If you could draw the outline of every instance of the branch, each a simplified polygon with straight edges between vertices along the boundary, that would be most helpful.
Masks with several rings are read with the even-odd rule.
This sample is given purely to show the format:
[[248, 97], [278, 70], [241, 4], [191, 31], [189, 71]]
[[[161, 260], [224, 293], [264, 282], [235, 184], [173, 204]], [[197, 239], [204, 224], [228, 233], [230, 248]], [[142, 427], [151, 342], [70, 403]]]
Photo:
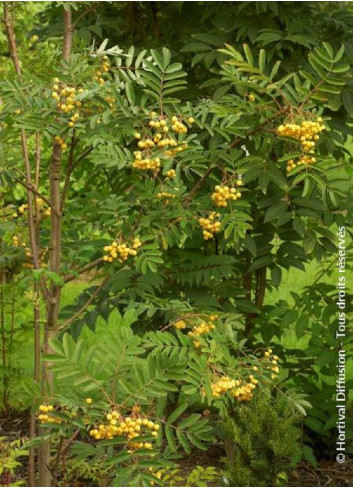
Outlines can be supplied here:
[[[35, 135], [35, 163], [34, 182], [33, 189], [38, 192], [39, 186], [39, 178], [41, 158], [40, 135], [38, 132]], [[36, 237], [37, 247], [40, 251], [40, 227], [39, 210], [39, 206], [36, 198], [34, 201], [35, 217], [35, 225]]]
[[[32, 188], [31, 189], [27, 188], [28, 220], [28, 226], [31, 251], [33, 259], [33, 264], [35, 269], [40, 269], [39, 256], [36, 235], [36, 228], [33, 210]], [[21, 76], [21, 71], [14, 32], [14, 28], [11, 16], [10, 17], [8, 2], [4, 2], [4, 21], [9, 47], [15, 70], [18, 76]], [[25, 178], [27, 187], [33, 187], [31, 180], [31, 171], [28, 147], [27, 141], [27, 137], [23, 128], [21, 131], [21, 142], [23, 158], [25, 169]], [[43, 278], [41, 278], [41, 291], [46, 300], [50, 300], [50, 295]]]
[[[258, 132], [262, 129], [269, 123], [281, 116], [287, 109], [286, 105], [279, 110], [272, 116], [268, 118], [261, 124], [241, 137], [239, 137], [232, 142], [229, 147], [233, 148], [237, 146], [245, 139], [254, 134]], [[208, 177], [217, 166], [211, 166], [201, 178], [194, 186], [186, 197], [184, 201], [184, 206], [188, 207], [193, 197], [196, 193], [202, 186]]]
[[61, 163], [62, 153], [60, 145], [56, 142], [54, 142], [49, 169], [50, 199], [51, 208], [52, 208], [54, 212], [51, 216], [50, 255], [50, 270], [60, 274], [61, 243], [61, 233], [62, 217], [60, 213], [60, 189], [61, 167]]
[[233, 148], [240, 144], [242, 141], [250, 136], [255, 134], [265, 127], [266, 125], [279, 117], [288, 110], [287, 106], [284, 106], [279, 110], [272, 116], [268, 118], [261, 124], [245, 134], [243, 137], [239, 137], [233, 141], [234, 142], [230, 144], [230, 148]]
[[71, 139], [70, 147], [68, 157], [66, 173], [65, 178], [64, 185], [60, 200], [60, 212], [62, 215], [65, 202], [67, 195], [69, 189], [70, 179], [73, 169], [73, 158], [75, 145], [77, 144], [77, 141], [74, 136]]
[[93, 151], [93, 147], [88, 149], [75, 161], [73, 161], [73, 151], [77, 141], [73, 139], [71, 144], [70, 149], [68, 160], [67, 171], [66, 175], [60, 203], [60, 212], [63, 213], [63, 211], [68, 192], [70, 184], [71, 176], [73, 172], [80, 162], [89, 154]]
[[79, 22], [88, 14], [92, 12], [96, 9], [96, 5], [91, 5], [88, 9], [81, 13], [78, 17], [73, 23], [72, 26], [72, 30], [74, 30]]
[[65, 329], [73, 322], [82, 314], [84, 313], [89, 306], [98, 295], [110, 278], [110, 274], [108, 274], [102, 281], [101, 283], [94, 292], [84, 305], [70, 318], [57, 329], [61, 331]]
[[63, 49], [63, 60], [65, 61], [69, 61], [70, 59], [72, 47], [72, 37], [73, 33], [72, 16], [71, 9], [70, 5], [67, 5], [66, 8], [64, 6], [64, 26]]
[[13, 24], [12, 20], [10, 16], [8, 2], [4, 2], [4, 21], [6, 32], [7, 37], [9, 45], [10, 54], [13, 61], [14, 67], [17, 75], [21, 76], [21, 70], [20, 65], [15, 38]]
[[77, 274], [68, 274], [64, 276], [64, 282], [67, 283], [73, 280], [83, 273], [84, 273], [94, 268], [100, 264], [103, 263], [103, 258], [99, 258], [85, 265], [78, 270]]
[[37, 131], [35, 138], [35, 181], [34, 185], [36, 189], [37, 190], [38, 190], [39, 184], [40, 164], [41, 160], [41, 152], [40, 139], [40, 135]]
[[216, 166], [211, 166], [201, 178], [202, 179], [198, 180], [186, 197], [184, 201], [184, 206], [187, 207], [190, 203], [193, 197], [196, 193], [202, 186], [208, 177]]
[[36, 189], [32, 183], [27, 184], [29, 183], [24, 182], [16, 177], [12, 176], [9, 176], [18, 183], [25, 187], [29, 192], [31, 192], [36, 195], [44, 201], [53, 211], [53, 212], [57, 212], [51, 205], [49, 200], [42, 194]]
[[263, 267], [257, 270], [257, 278], [256, 276], [257, 283], [255, 301], [255, 305], [259, 308], [261, 309], [263, 305], [265, 295], [266, 287], [266, 277], [267, 267]]

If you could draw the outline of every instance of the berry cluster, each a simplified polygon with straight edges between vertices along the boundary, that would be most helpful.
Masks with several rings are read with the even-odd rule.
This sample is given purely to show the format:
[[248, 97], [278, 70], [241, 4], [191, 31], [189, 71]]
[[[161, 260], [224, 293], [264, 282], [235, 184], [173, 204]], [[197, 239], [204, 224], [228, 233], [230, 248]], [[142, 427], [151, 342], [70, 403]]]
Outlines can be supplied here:
[[214, 235], [214, 234], [218, 233], [220, 229], [221, 223], [219, 220], [217, 220], [220, 216], [220, 214], [215, 212], [210, 212], [208, 218], [201, 218], [199, 219], [199, 223], [203, 230], [203, 236], [205, 240], [213, 239]]
[[66, 150], [68, 146], [67, 145], [62, 137], [58, 136], [55, 136], [54, 139], [60, 146], [62, 150]]
[[[170, 146], [178, 146], [173, 148], [175, 149], [168, 149], [164, 151], [164, 155], [169, 157], [172, 156], [173, 156], [182, 151], [188, 148], [188, 147], [187, 143], [180, 143], [179, 146], [177, 142], [177, 145], [173, 144], [170, 144]], [[173, 141], [175, 140], [166, 140], [170, 142]]]
[[[161, 479], [163, 475], [163, 471], [160, 470], [156, 472], [152, 472], [155, 470], [153, 467], [149, 467], [148, 471], [155, 477], [160, 480], [162, 480]], [[154, 481], [150, 481], [150, 485], [153, 486], [155, 486], [155, 482]]]
[[95, 75], [94, 75], [92, 80], [97, 81], [102, 87], [105, 83], [104, 77], [103, 79], [104, 74], [108, 73], [110, 69], [110, 65], [109, 60], [107, 56], [103, 56], [101, 59], [100, 69], [95, 71]]
[[75, 87], [69, 87], [60, 82], [58, 78], [53, 79], [52, 93], [52, 97], [58, 102], [56, 107], [58, 111], [65, 114], [73, 112], [78, 107], [82, 105], [81, 101], [75, 99], [77, 93], [82, 93], [84, 90], [81, 88], [77, 90]]
[[138, 449], [152, 449], [153, 447], [151, 442], [142, 441], [134, 442], [133, 440], [138, 437], [147, 436], [157, 437], [160, 425], [139, 415], [133, 411], [130, 416], [125, 417], [115, 410], [113, 410], [106, 415], [107, 423], [102, 423], [89, 431], [90, 436], [96, 440], [111, 439], [115, 437], [125, 437], [127, 441], [127, 445], [130, 453]]
[[70, 117], [70, 121], [68, 122], [68, 126], [70, 127], [74, 127], [75, 123], [76, 123], [80, 116], [79, 112], [77, 111]]
[[113, 107], [116, 102], [116, 99], [115, 98], [110, 96], [106, 96], [105, 99], [108, 103], [111, 108]]
[[[181, 118], [174, 116], [169, 120], [165, 115], [158, 116], [155, 112], [151, 112], [148, 127], [144, 129], [143, 137], [139, 131], [135, 132], [134, 136], [138, 141], [137, 145], [139, 149], [133, 153], [134, 155], [133, 168], [140, 170], [151, 170], [157, 173], [161, 166], [160, 153], [156, 154], [156, 151], [163, 150], [163, 156], [168, 157], [173, 156], [179, 152], [187, 148], [187, 144], [176, 137], [168, 136], [168, 132], [172, 131], [177, 135], [182, 134], [186, 134], [188, 130], [187, 126], [183, 123]], [[175, 170], [169, 170], [166, 175], [172, 178], [175, 176]], [[191, 125], [195, 120], [191, 117], [186, 120]]]
[[272, 355], [272, 350], [270, 349], [266, 351], [265, 351], [264, 355], [263, 360], [265, 363], [265, 368], [269, 369], [272, 373], [271, 374], [271, 379], [273, 380], [277, 378], [280, 370], [278, 365], [279, 357], [276, 355]]
[[250, 401], [253, 396], [253, 391], [258, 383], [257, 379], [255, 379], [253, 375], [249, 375], [249, 381], [232, 379], [228, 376], [224, 376], [219, 378], [214, 382], [211, 385], [212, 394], [214, 398], [218, 398], [222, 395], [230, 391], [230, 395], [240, 401]]
[[249, 401], [252, 399], [253, 395], [253, 391], [258, 383], [258, 382], [257, 378], [256, 380], [253, 375], [249, 375], [249, 382], [241, 381], [239, 381], [239, 385], [232, 391], [233, 398], [234, 397], [240, 401]]
[[169, 178], [174, 178], [176, 175], [176, 171], [173, 169], [171, 169], [166, 172], [166, 176]]
[[[51, 214], [51, 208], [45, 205], [45, 204], [44, 200], [37, 196], [36, 201], [36, 208], [41, 216], [37, 216], [41, 218], [49, 217]], [[18, 209], [16, 213], [15, 211], [12, 215], [13, 218], [17, 218], [19, 215], [23, 215], [28, 209], [28, 204], [22, 204]]]
[[36, 200], [36, 204], [37, 208], [40, 213], [42, 217], [49, 217], [51, 214], [51, 208], [44, 204], [46, 203], [41, 198], [37, 197]]
[[208, 316], [204, 314], [200, 315], [207, 318], [206, 320], [199, 317], [197, 317], [197, 324], [195, 325], [194, 315], [191, 317], [186, 317], [182, 319], [177, 320], [173, 325], [175, 328], [181, 330], [187, 328], [193, 328], [187, 335], [191, 337], [198, 336], [202, 334], [206, 334], [215, 328], [213, 322], [218, 319], [218, 315], [213, 314]]
[[[19, 239], [15, 234], [12, 238], [13, 244], [13, 246], [18, 247], [19, 245]], [[22, 243], [22, 246], [26, 246], [26, 243]]]
[[18, 217], [18, 214], [24, 214], [28, 209], [28, 204], [22, 204], [18, 209], [18, 213], [14, 213], [13, 216], [14, 217]]
[[48, 413], [52, 412], [55, 408], [51, 405], [39, 405], [39, 410], [41, 414], [38, 415], [38, 420], [42, 423], [47, 423], [51, 422], [54, 423], [61, 423], [62, 419], [55, 416], [52, 416]]
[[126, 243], [119, 243], [115, 241], [110, 245], [103, 248], [105, 252], [108, 252], [108, 254], [103, 256], [103, 260], [110, 263], [114, 261], [114, 260], [118, 260], [118, 262], [122, 263], [128, 259], [130, 255], [135, 256], [137, 255], [137, 251], [141, 246], [142, 244], [139, 238], [135, 238], [130, 248]]
[[176, 198], [176, 195], [171, 193], [165, 192], [158, 192], [156, 195], [157, 198], [160, 199], [166, 198], [167, 200], [166, 200], [162, 203], [167, 204], [169, 203], [169, 201], [168, 199], [171, 198], [173, 199]]
[[[57, 104], [56, 107], [59, 112], [63, 114], [70, 114], [70, 118], [68, 122], [68, 127], [74, 127], [80, 116], [79, 109], [83, 103], [79, 100], [76, 100], [77, 95], [82, 93], [85, 91], [81, 88], [77, 89], [74, 87], [65, 86], [58, 78], [54, 78], [52, 88], [52, 97], [56, 100]], [[60, 144], [62, 150], [67, 149], [67, 145], [62, 137], [57, 135], [54, 139], [56, 142]]]
[[[24, 241], [20, 243], [20, 240], [18, 236], [14, 235], [12, 239], [13, 246], [17, 247], [21, 246], [24, 250], [27, 261], [22, 264], [23, 268], [31, 269], [35, 268], [32, 262], [32, 255], [31, 250]], [[44, 262], [45, 256], [47, 250], [45, 249], [40, 251], [39, 260], [39, 261], [41, 268], [43, 268], [47, 266]]]
[[302, 148], [303, 152], [312, 152], [315, 145], [315, 141], [319, 140], [319, 134], [326, 129], [324, 125], [321, 125], [323, 121], [321, 117], [317, 117], [316, 121], [304, 121], [300, 124], [288, 124], [280, 125], [277, 129], [277, 135], [282, 136], [291, 137], [300, 141]]
[[225, 376], [221, 376], [223, 377], [219, 377], [216, 381], [211, 383], [211, 386], [212, 394], [214, 398], [218, 398], [220, 397], [228, 391], [236, 387], [239, 383], [239, 381], [229, 378], [231, 377]]
[[185, 322], [186, 321], [180, 320], [176, 322], [175, 321], [174, 326], [175, 328], [181, 330], [186, 328], [187, 326]]
[[[172, 130], [177, 133], [180, 134], [187, 133], [187, 126], [182, 123], [182, 121], [175, 116], [174, 115], [171, 119], [172, 125]], [[188, 121], [189, 123], [193, 123], [194, 121], [194, 119], [193, 118], [189, 118]]]
[[209, 333], [217, 327], [214, 323], [219, 317], [216, 315], [209, 315], [206, 320], [201, 318], [197, 318], [197, 323], [194, 322], [194, 318], [187, 318], [176, 321], [173, 325], [176, 329], [181, 330], [188, 328], [192, 329], [187, 333], [190, 338], [194, 338], [193, 343], [194, 348], [201, 348], [200, 336], [205, 335]]
[[135, 151], [134, 153], [135, 159], [132, 166], [136, 169], [144, 171], [147, 170], [151, 170], [157, 173], [160, 167], [160, 159], [159, 157], [153, 158], [143, 158], [142, 153], [141, 151]]
[[306, 155], [302, 155], [296, 162], [292, 159], [288, 160], [286, 168], [286, 171], [289, 173], [295, 168], [298, 166], [303, 165], [307, 166], [312, 164], [316, 162], [316, 158]]
[[218, 185], [215, 187], [215, 191], [212, 195], [211, 198], [217, 207], [227, 207], [229, 199], [230, 200], [236, 200], [240, 198], [241, 198], [241, 193], [240, 193], [238, 188], [234, 187], [231, 187], [223, 185]]
[[[208, 322], [202, 320], [200, 324], [199, 325], [195, 325], [192, 330], [188, 332], [188, 336], [191, 337], [198, 337], [201, 335], [207, 334], [212, 331], [216, 327], [214, 323], [210, 321]], [[217, 319], [217, 316], [210, 316], [213, 318]]]

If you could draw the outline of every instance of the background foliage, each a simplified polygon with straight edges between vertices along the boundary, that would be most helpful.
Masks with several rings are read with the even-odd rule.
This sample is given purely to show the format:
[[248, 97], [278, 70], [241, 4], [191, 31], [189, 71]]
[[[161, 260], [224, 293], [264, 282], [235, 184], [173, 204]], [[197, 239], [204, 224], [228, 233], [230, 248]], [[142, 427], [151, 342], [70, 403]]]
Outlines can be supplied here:
[[[337, 355], [336, 331], [337, 229], [345, 224], [347, 250], [352, 238], [352, 155], [351, 151], [353, 16], [350, 2], [222, 2], [222, 8], [215, 2], [70, 2], [75, 26], [72, 57], [66, 62], [61, 60], [63, 2], [18, 2], [14, 9], [22, 78], [14, 77], [5, 36], [0, 37], [2, 62], [0, 151], [1, 157], [1, 267], [6, 280], [2, 285], [2, 399], [7, 410], [20, 395], [22, 408], [29, 407], [34, 396], [36, 410], [43, 396], [39, 386], [29, 381], [32, 360], [29, 352], [20, 360], [15, 352], [23, 338], [30, 338], [29, 318], [36, 300], [31, 285], [43, 280], [62, 288], [58, 338], [52, 343], [54, 356], [48, 357], [57, 376], [54, 390], [43, 400], [56, 405], [55, 416], [63, 421], [45, 424], [59, 453], [60, 437], [69, 440], [78, 429], [80, 439], [72, 445], [72, 463], [93, 462], [110, 483], [117, 464], [121, 469], [113, 484], [158, 484], [162, 477], [177, 477], [177, 472], [159, 473], [166, 462], [170, 471], [182, 453], [221, 443], [227, 456], [226, 475], [231, 484], [285, 484], [283, 460], [304, 458], [312, 463], [334, 453], [336, 414], [334, 404]], [[27, 133], [32, 165], [35, 160], [36, 134], [40, 134], [43, 167], [39, 179], [40, 194], [49, 196], [48, 171], [54, 136], [64, 138], [61, 192], [65, 187], [65, 173], [71, 180], [63, 216], [62, 261], [59, 273], [47, 268], [52, 216], [39, 224], [43, 266], [35, 271], [22, 266], [30, 261], [23, 246], [14, 246], [13, 235], [28, 243], [27, 222], [18, 210], [26, 201], [19, 140], [22, 129]], [[128, 398], [125, 415], [137, 402], [145, 413], [162, 424], [153, 464], [144, 451], [131, 463], [123, 442], [98, 441], [96, 455], [87, 431], [114, 405], [123, 405]], [[139, 139], [154, 133], [149, 123], [159, 117], [182, 120], [188, 132], [174, 135], [183, 151], [167, 156], [157, 148], [163, 170], [158, 174], [135, 170], [133, 163]], [[315, 150], [316, 162], [302, 171], [303, 165], [288, 171], [288, 161], [302, 157], [300, 142], [278, 134], [280, 124], [320, 118], [326, 127]], [[259, 392], [246, 408], [228, 394], [219, 400], [213, 398], [212, 385], [219, 376], [246, 378], [255, 366], [261, 370]], [[76, 99], [81, 105], [79, 120], [70, 128], [68, 114], [58, 112], [52, 94], [56, 76], [64, 86], [82, 88]], [[241, 469], [263, 449], [262, 434], [252, 419], [271, 418], [273, 430], [267, 439], [274, 471], [266, 475], [272, 480], [261, 481], [262, 465]], [[143, 243], [136, 256], [123, 263], [103, 263], [104, 248], [116, 240], [129, 243], [137, 236]], [[194, 340], [173, 325], [178, 321], [195, 324], [216, 314], [216, 329]], [[218, 184], [234, 186], [241, 179], [241, 198], [220, 209], [210, 199]], [[198, 221], [219, 209], [222, 229], [211, 239], [205, 241]], [[281, 360], [278, 379], [265, 370], [263, 355], [270, 347]], [[297, 415], [303, 416], [302, 443], [298, 445]], [[347, 332], [347, 372], [351, 371], [350, 337]], [[347, 288], [346, 314], [351, 317], [351, 288]], [[109, 72], [98, 75], [106, 56], [109, 61]], [[234, 446], [242, 446], [242, 456], [233, 457]], [[84, 402], [89, 394], [93, 400], [93, 411]], [[351, 392], [353, 379], [348, 372], [347, 387]], [[347, 272], [351, 272], [350, 252], [346, 258]], [[18, 380], [27, 378], [24, 392]], [[260, 461], [268, 466], [266, 454]], [[351, 423], [346, 434], [352, 436]], [[44, 312], [42, 300], [37, 305]]]

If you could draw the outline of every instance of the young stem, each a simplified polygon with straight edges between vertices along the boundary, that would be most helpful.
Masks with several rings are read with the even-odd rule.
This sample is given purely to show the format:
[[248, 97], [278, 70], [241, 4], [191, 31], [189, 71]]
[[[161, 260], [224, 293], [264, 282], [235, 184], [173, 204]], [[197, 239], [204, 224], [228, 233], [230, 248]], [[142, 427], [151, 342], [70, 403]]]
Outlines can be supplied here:
[[[62, 153], [61, 146], [54, 140], [49, 170], [50, 204], [53, 211], [50, 217], [51, 221], [50, 228], [49, 270], [57, 275], [60, 275], [61, 265], [62, 225], [62, 208], [60, 186], [62, 174]], [[46, 304], [46, 322], [44, 332], [44, 341], [43, 350], [45, 354], [51, 353], [50, 341], [56, 338], [58, 331], [58, 320], [60, 307], [61, 287], [52, 280], [50, 285], [49, 294], [49, 299]], [[42, 487], [50, 487], [52, 484], [52, 474], [50, 470], [51, 453], [50, 452], [50, 442], [45, 442], [40, 446], [39, 461], [39, 485]], [[73, 31], [71, 9], [70, 5], [66, 3], [63, 14], [64, 20], [63, 45], [63, 60], [67, 62], [70, 60], [72, 44], [72, 39]], [[49, 371], [50, 364], [44, 361], [42, 371], [42, 384], [43, 394], [47, 394], [48, 388], [51, 393], [53, 389], [53, 374]]]
[[0, 298], [0, 318], [1, 340], [1, 348], [2, 366], [4, 370], [3, 381], [3, 402], [5, 413], [8, 408], [7, 404], [8, 392], [8, 380], [9, 382], [8, 373], [6, 370], [7, 366], [7, 343], [5, 327], [5, 303], [4, 290], [6, 282], [6, 273], [4, 269], [1, 270]]

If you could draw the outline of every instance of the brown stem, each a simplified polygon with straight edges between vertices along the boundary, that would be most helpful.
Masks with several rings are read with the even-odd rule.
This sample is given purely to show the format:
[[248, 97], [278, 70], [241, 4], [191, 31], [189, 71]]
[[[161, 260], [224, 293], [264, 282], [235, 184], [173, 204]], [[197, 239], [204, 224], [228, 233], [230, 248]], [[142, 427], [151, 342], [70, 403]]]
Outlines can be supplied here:
[[69, 61], [70, 59], [72, 47], [72, 39], [73, 33], [72, 16], [71, 9], [70, 5], [65, 5], [64, 10], [64, 28], [63, 47], [63, 51], [62, 56], [64, 61]]
[[[50, 245], [49, 254], [49, 270], [60, 276], [61, 261], [62, 227], [60, 184], [62, 172], [62, 155], [61, 146], [54, 140], [49, 170], [50, 204], [53, 210], [51, 214]], [[61, 286], [56, 284], [52, 279], [50, 286], [50, 301], [47, 301], [47, 312], [46, 322], [44, 330], [44, 340], [43, 349], [45, 354], [51, 353], [50, 340], [55, 339], [58, 332], [58, 320], [60, 304], [61, 290]], [[50, 469], [50, 461], [51, 457], [50, 448], [50, 442], [45, 442], [40, 446], [39, 457], [39, 485], [42, 487], [50, 487], [52, 483], [52, 475]], [[63, 61], [69, 62], [71, 54], [73, 29], [70, 4], [66, 3], [64, 8]], [[42, 389], [44, 395], [53, 389], [53, 373], [49, 370], [50, 362], [43, 362], [42, 381]]]
[[224, 441], [224, 445], [227, 461], [230, 467], [231, 467], [234, 465], [235, 459], [235, 443], [233, 439], [227, 439]]
[[64, 276], [64, 282], [67, 283], [73, 280], [83, 273], [87, 272], [96, 267], [100, 264], [103, 263], [103, 258], [99, 258], [85, 265], [78, 270], [77, 274], [68, 274]]
[[[28, 475], [29, 487], [36, 487], [35, 474], [35, 450], [32, 446], [29, 450], [28, 463]], [[36, 422], [35, 413], [31, 413], [30, 415], [30, 419], [29, 434], [30, 440], [34, 439], [36, 434]]]
[[155, 39], [159, 39], [160, 35], [159, 29], [158, 12], [158, 2], [152, 1], [150, 3], [152, 22]]
[[[266, 288], [266, 279], [267, 267], [262, 268], [257, 270], [256, 275], [255, 296], [254, 300], [254, 304], [260, 309], [262, 308], [264, 300]], [[246, 334], [247, 343], [251, 343], [253, 332], [254, 325], [253, 321], [259, 313], [249, 313], [246, 317], [246, 324], [245, 328]]]
[[257, 270], [257, 284], [255, 300], [255, 305], [260, 309], [263, 305], [265, 295], [266, 287], [266, 275], [267, 269], [268, 268], [264, 267]]
[[12, 59], [16, 73], [21, 76], [21, 71], [15, 38], [12, 19], [10, 14], [9, 7], [9, 2], [3, 2], [4, 12], [4, 21], [6, 32], [7, 37], [9, 45], [10, 55]]
[[71, 177], [73, 172], [79, 163], [89, 154], [93, 151], [93, 148], [88, 148], [75, 162], [73, 158], [74, 149], [78, 141], [73, 138], [71, 142], [65, 178], [64, 185], [61, 197], [60, 208], [60, 212], [63, 213], [63, 211], [69, 189]]
[[88, 14], [92, 12], [97, 8], [95, 7], [97, 6], [93, 5], [88, 8], [88, 9], [81, 13], [73, 23], [72, 26], [72, 30], [73, 32], [79, 22]]
[[272, 116], [267, 118], [264, 122], [257, 126], [253, 129], [246, 133], [244, 136], [236, 138], [230, 145], [230, 148], [233, 148], [237, 146], [245, 139], [255, 134], [264, 128], [265, 126], [279, 117], [288, 110], [288, 106], [285, 106], [280, 109]]
[[77, 141], [76, 141], [75, 137], [72, 137], [71, 139], [68, 157], [64, 185], [63, 190], [61, 195], [60, 206], [60, 211], [62, 214], [63, 210], [65, 201], [68, 193], [71, 176], [73, 169], [73, 165], [74, 149]]
[[[35, 383], [39, 383], [40, 379], [40, 358], [41, 354], [40, 333], [40, 317], [39, 294], [39, 290], [38, 285], [34, 282], [34, 305], [33, 309], [34, 315], [34, 371], [33, 375]], [[29, 470], [29, 487], [36, 487], [35, 474], [35, 448], [30, 448], [29, 455], [28, 472]], [[30, 416], [30, 439], [35, 438], [36, 434], [36, 419], [35, 414], [33, 411]]]
[[[245, 296], [246, 300], [250, 302], [251, 300], [251, 290], [252, 276], [250, 272], [248, 270], [251, 265], [251, 260], [250, 256], [247, 256], [245, 264], [246, 272], [245, 272], [243, 280], [245, 292]], [[245, 334], [247, 338], [250, 335], [251, 327], [251, 314], [247, 314], [245, 320]]]
[[3, 268], [1, 271], [0, 296], [0, 317], [1, 339], [1, 346], [2, 366], [4, 370], [3, 381], [3, 404], [6, 412], [8, 407], [7, 405], [8, 379], [8, 372], [6, 371], [7, 365], [7, 344], [5, 326], [5, 306], [4, 289], [6, 282], [6, 273]]
[[[34, 297], [33, 306], [34, 328], [34, 370], [33, 374], [34, 382], [39, 383], [40, 379], [41, 340], [40, 335], [40, 315], [39, 292], [38, 284], [34, 282], [33, 287]], [[39, 184], [40, 164], [41, 160], [40, 141], [40, 137], [39, 133], [36, 133], [35, 144], [35, 167], [34, 186], [35, 190], [38, 190]], [[36, 451], [35, 447], [31, 447], [29, 451], [28, 471], [29, 483], [29, 487], [36, 487], [35, 459]], [[29, 433], [30, 439], [34, 439], [36, 435], [36, 417], [34, 412], [31, 412], [30, 417], [30, 424]], [[37, 202], [35, 200], [36, 231], [37, 245], [40, 250], [40, 225]]]
[[12, 179], [24, 187], [30, 192], [42, 199], [51, 209], [54, 212], [56, 212], [56, 210], [52, 208], [52, 207], [49, 200], [42, 194], [40, 193], [32, 183], [28, 183], [21, 180], [16, 177], [12, 176], [11, 177]]
[[184, 207], [187, 207], [196, 193], [202, 186], [208, 177], [212, 172], [214, 168], [217, 168], [214, 166], [210, 166], [203, 176], [202, 176], [200, 180], [199, 179], [186, 197], [184, 201]]
[[[62, 153], [60, 145], [56, 142], [54, 142], [49, 170], [50, 196], [50, 201], [51, 207], [56, 210], [51, 215], [51, 224], [49, 258], [49, 270], [59, 275], [60, 271], [61, 258], [62, 218], [60, 211], [60, 184], [62, 164]], [[57, 327], [57, 323], [59, 308], [61, 287], [52, 280], [50, 288], [51, 301], [48, 305], [47, 316], [47, 329], [54, 331]]]
[[39, 185], [39, 179], [40, 169], [41, 155], [40, 134], [41, 133], [36, 133], [35, 138], [35, 173], [34, 186], [38, 191]]
[[[31, 252], [33, 259], [33, 263], [35, 270], [40, 268], [39, 256], [36, 235], [36, 225], [33, 210], [33, 199], [32, 192], [28, 187], [32, 187], [31, 176], [31, 171], [27, 139], [26, 133], [22, 129], [21, 134], [21, 143], [23, 158], [25, 169], [25, 178], [27, 187], [28, 220], [28, 226]], [[8, 2], [4, 2], [4, 21], [10, 52], [17, 75], [21, 77], [21, 71], [15, 38], [14, 31], [13, 21], [9, 11]], [[43, 278], [41, 278], [41, 289], [44, 297], [48, 300], [48, 292], [45, 284]]]
[[58, 469], [63, 447], [64, 441], [64, 437], [65, 436], [61, 435], [59, 441], [58, 448], [57, 446], [56, 454], [52, 467], [51, 471], [53, 480], [53, 486], [56, 487], [58, 483]]

